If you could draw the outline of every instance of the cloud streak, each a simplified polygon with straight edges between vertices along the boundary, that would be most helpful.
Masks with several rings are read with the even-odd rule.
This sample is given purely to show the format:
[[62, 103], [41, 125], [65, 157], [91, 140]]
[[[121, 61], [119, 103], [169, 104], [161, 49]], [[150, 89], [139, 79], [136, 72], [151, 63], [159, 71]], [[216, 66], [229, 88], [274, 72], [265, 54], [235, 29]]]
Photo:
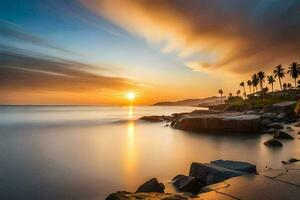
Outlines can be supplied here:
[[9, 48], [4, 46], [0, 46], [0, 90], [2, 90], [3, 94], [8, 94], [11, 92], [58, 92], [81, 93], [94, 93], [104, 90], [102, 89], [122, 90], [136, 86], [136, 83], [129, 79], [120, 77], [113, 77], [105, 76], [95, 72], [98, 68], [84, 64], [51, 57], [44, 57], [40, 55], [14, 48]]
[[286, 64], [299, 59], [300, 51], [300, 2], [296, 0], [283, 1], [281, 0], [242, 0], [229, 0], [225, 1], [211, 0], [141, 0], [137, 1], [131, 0], [80, 0], [84, 5], [131, 33], [147, 39], [148, 41], [163, 44], [162, 52], [177, 52], [179, 56], [189, 58], [188, 55], [193, 55], [193, 58], [198, 56], [202, 59], [191, 59], [187, 62], [195, 71], [208, 70], [223, 70], [232, 73], [249, 73], [260, 69], [267, 70], [279, 63]]

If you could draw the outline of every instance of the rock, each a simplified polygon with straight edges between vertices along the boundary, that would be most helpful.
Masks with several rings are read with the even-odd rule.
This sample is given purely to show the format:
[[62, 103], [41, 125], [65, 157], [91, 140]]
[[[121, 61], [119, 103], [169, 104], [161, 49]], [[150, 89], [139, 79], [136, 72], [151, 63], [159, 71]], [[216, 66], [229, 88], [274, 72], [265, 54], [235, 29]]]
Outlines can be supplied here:
[[272, 128], [271, 128], [267, 130], [266, 129], [265, 133], [272, 134], [276, 133], [276, 129]]
[[269, 119], [263, 119], [261, 123], [262, 125], [266, 127], [271, 124], [272, 124], [272, 121]]
[[294, 113], [295, 107], [297, 102], [295, 101], [286, 101], [288, 102], [283, 102], [274, 104], [272, 105], [272, 109], [277, 112], [281, 113], [285, 113], [290, 114]]
[[279, 123], [271, 123], [273, 124], [269, 124], [268, 127], [269, 128], [279, 129], [283, 129], [284, 127]]
[[189, 176], [191, 176], [196, 178], [202, 183], [205, 185], [209, 185], [211, 184], [220, 182], [232, 177], [234, 177], [242, 175], [247, 174], [247, 173], [239, 171], [232, 170], [217, 166], [213, 164], [207, 163], [201, 164], [203, 163], [197, 163], [193, 162], [191, 165], [189, 173]]
[[264, 143], [264, 144], [268, 146], [278, 147], [282, 147], [283, 146], [281, 142], [275, 139], [271, 139], [267, 141]]
[[281, 163], [286, 164], [294, 163], [300, 161], [299, 159], [292, 158], [287, 161], [281, 161]]
[[187, 196], [182, 194], [178, 194], [160, 193], [132, 193], [124, 191], [120, 191], [109, 195], [106, 199], [107, 200], [137, 200], [135, 199], [144, 200], [186, 200], [191, 199]]
[[300, 122], [299, 122], [294, 125], [296, 127], [300, 127]]
[[212, 161], [211, 163], [220, 167], [222, 167], [228, 169], [240, 171], [250, 173], [257, 173], [256, 166], [257, 165], [250, 164], [252, 163], [238, 161], [224, 160], [215, 160], [217, 161]]
[[162, 116], [144, 116], [139, 119], [141, 120], [151, 122], [161, 122], [164, 120], [160, 117]]
[[262, 119], [270, 119], [270, 120], [274, 119], [277, 115], [276, 113], [272, 113], [268, 112], [269, 113], [263, 113], [261, 116]]
[[286, 129], [290, 131], [294, 131], [295, 130], [290, 127], [286, 127]]
[[203, 184], [202, 184], [194, 177], [182, 175], [178, 175], [172, 179], [173, 183], [173, 184], [178, 191], [183, 192], [189, 192], [195, 194], [199, 193], [199, 192], [203, 186]]
[[149, 180], [143, 184], [137, 189], [136, 193], [152, 192], [163, 193], [165, 188], [165, 187], [161, 182], [160, 184], [156, 178], [153, 178]]
[[258, 115], [260, 112], [256, 110], [249, 110], [251, 111], [246, 111], [246, 114], [252, 115], [255, 114], [253, 115]]
[[177, 120], [173, 127], [179, 129], [190, 131], [200, 132], [205, 131], [205, 132], [226, 133], [247, 133], [256, 134], [260, 133], [261, 129], [260, 116], [258, 115], [245, 115], [241, 113], [222, 113], [220, 114], [216, 114], [194, 115], [187, 115], [183, 116]]
[[282, 131], [280, 131], [274, 135], [274, 138], [279, 139], [294, 139], [294, 137], [293, 137], [288, 133], [284, 131], [280, 130]]
[[275, 119], [277, 120], [275, 121], [284, 122], [289, 120], [289, 119], [288, 115], [285, 113], [281, 113], [277, 115]]

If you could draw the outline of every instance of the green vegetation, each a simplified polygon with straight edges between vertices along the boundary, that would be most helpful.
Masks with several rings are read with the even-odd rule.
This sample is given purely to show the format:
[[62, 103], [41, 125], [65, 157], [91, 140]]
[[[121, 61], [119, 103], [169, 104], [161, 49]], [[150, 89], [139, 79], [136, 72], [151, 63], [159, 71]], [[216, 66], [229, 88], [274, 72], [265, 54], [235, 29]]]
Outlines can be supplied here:
[[[294, 88], [291, 83], [282, 83], [286, 75], [285, 68], [281, 65], [276, 66], [272, 75], [266, 76], [265, 72], [261, 71], [256, 74], [252, 75], [251, 79], [246, 82], [249, 89], [249, 95], [246, 94], [245, 82], [241, 82], [239, 86], [242, 87], [244, 93], [242, 96], [240, 90], [236, 91], [236, 96], [231, 95], [234, 93], [230, 92], [228, 97], [223, 107], [232, 108], [232, 110], [236, 110], [259, 109], [272, 104], [281, 102], [286, 101], [293, 101], [297, 100], [300, 95], [300, 80], [297, 81], [300, 75], [300, 65], [294, 61], [289, 67], [287, 73], [289, 75], [294, 79]], [[277, 78], [280, 86], [280, 90], [274, 92], [274, 84]], [[265, 79], [267, 80], [267, 84], [271, 86], [271, 90], [269, 92], [269, 88], [264, 86]], [[223, 90], [220, 89], [219, 92], [223, 98]], [[259, 84], [259, 90], [257, 89]]]

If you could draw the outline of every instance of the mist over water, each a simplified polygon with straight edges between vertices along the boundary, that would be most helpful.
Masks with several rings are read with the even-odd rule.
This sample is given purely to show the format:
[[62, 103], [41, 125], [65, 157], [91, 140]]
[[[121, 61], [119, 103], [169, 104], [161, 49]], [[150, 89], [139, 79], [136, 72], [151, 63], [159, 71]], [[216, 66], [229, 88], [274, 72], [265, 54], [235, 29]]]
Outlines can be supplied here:
[[0, 199], [104, 199], [109, 193], [119, 190], [133, 191], [148, 178], [156, 177], [160, 180], [169, 180], [179, 173], [187, 175], [191, 161], [206, 162], [217, 159], [229, 159], [246, 161], [257, 164], [259, 170], [267, 166], [277, 168], [281, 166], [281, 161], [294, 157], [299, 157], [300, 151], [298, 139], [291, 141], [284, 141], [283, 149], [270, 149], [263, 144], [271, 135], [238, 136], [230, 135], [202, 134], [192, 133], [165, 127], [165, 123], [150, 123], [134, 120], [145, 115], [166, 115], [178, 112], [187, 112], [196, 109], [189, 107], [118, 107], [84, 106], [18, 106], [14, 107], [4, 106], [0, 108]]

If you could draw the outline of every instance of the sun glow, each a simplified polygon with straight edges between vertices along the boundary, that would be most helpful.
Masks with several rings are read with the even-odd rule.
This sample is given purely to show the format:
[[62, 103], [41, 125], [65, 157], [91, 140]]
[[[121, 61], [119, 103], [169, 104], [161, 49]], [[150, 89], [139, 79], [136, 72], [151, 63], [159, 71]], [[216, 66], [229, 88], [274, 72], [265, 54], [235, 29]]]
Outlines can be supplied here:
[[137, 95], [133, 92], [128, 92], [126, 96], [128, 100], [129, 99], [131, 101], [135, 100], [136, 96]]

